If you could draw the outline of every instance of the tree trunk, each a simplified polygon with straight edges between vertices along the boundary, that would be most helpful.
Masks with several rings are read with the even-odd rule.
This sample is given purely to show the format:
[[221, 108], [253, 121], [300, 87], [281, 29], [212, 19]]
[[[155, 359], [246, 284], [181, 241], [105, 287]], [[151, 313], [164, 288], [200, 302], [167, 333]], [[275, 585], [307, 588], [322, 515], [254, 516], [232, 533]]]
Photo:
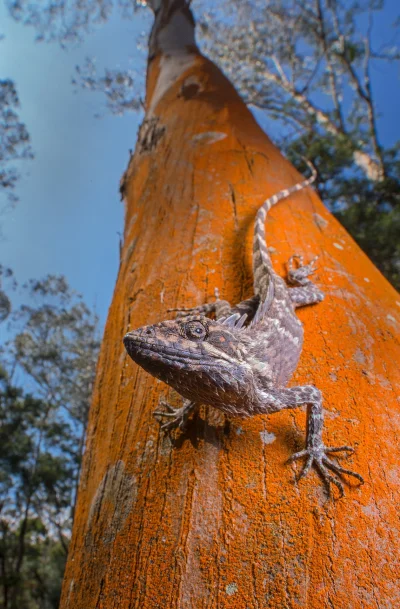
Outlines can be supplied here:
[[119, 275], [105, 333], [91, 411], [72, 541], [65, 577], [61, 609], [247, 608], [380, 609], [400, 606], [398, 516], [400, 500], [399, 466], [399, 331], [400, 298], [309, 188], [275, 207], [267, 219], [267, 234], [275, 268], [284, 275], [286, 260], [294, 253], [303, 253], [306, 260], [320, 255], [317, 283], [327, 294], [323, 303], [298, 311], [305, 326], [305, 347], [292, 384], [314, 384], [323, 391], [326, 416], [324, 439], [328, 445], [351, 444], [357, 448], [347, 465], [365, 476], [365, 486], [352, 485], [343, 500], [328, 500], [316, 472], [296, 484], [295, 476], [300, 466], [285, 463], [290, 455], [304, 446], [305, 414], [299, 410], [241, 420], [227, 418], [213, 408], [203, 408], [185, 433], [163, 434], [152, 414], [162, 397], [179, 406], [174, 392], [136, 366], [125, 353], [121, 339], [128, 330], [171, 317], [168, 307], [197, 305], [212, 299], [215, 286], [232, 304], [252, 294], [251, 245], [255, 211], [267, 197], [299, 180], [297, 172], [272, 144], [222, 73], [195, 48], [192, 19], [182, 0], [172, 1], [156, 14], [148, 69], [146, 113], [134, 154], [121, 183], [126, 205], [126, 223]]

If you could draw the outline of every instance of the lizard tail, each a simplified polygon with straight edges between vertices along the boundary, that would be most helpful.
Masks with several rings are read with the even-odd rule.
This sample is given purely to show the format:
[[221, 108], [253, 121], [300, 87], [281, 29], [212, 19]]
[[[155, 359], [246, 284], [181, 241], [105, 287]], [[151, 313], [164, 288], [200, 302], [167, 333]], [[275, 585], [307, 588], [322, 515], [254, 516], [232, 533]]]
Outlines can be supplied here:
[[312, 184], [315, 180], [317, 176], [317, 171], [310, 161], [304, 159], [311, 171], [310, 177], [288, 188], [280, 191], [265, 201], [259, 209], [256, 215], [255, 221], [253, 247], [254, 293], [260, 295], [263, 300], [268, 291], [268, 286], [270, 282], [270, 273], [272, 270], [272, 263], [267, 249], [265, 229], [265, 221], [269, 210], [280, 201]]

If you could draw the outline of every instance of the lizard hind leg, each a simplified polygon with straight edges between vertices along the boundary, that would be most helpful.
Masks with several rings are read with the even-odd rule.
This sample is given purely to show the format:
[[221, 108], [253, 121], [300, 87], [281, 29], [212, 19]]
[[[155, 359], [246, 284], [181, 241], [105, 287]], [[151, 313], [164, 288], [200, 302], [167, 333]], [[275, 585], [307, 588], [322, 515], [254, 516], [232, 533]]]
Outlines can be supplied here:
[[[317, 268], [315, 264], [319, 256], [314, 257], [308, 264], [304, 265], [303, 262], [303, 257], [299, 255], [293, 255], [289, 260], [287, 264], [288, 270], [288, 274], [287, 279], [289, 284], [298, 284], [298, 287], [289, 287], [288, 291], [292, 302], [295, 308], [321, 302], [325, 296], [323, 292], [316, 287], [308, 277], [314, 273]], [[295, 259], [297, 261], [296, 266], [294, 263]]]
[[[303, 262], [303, 256], [296, 254], [291, 256], [287, 264], [288, 272], [288, 282], [291, 284], [297, 284], [303, 286], [308, 285], [312, 283], [308, 277], [313, 274], [317, 271], [316, 262], [320, 256], [316, 255], [308, 264], [304, 265]], [[296, 266], [294, 263], [295, 259], [297, 261]]]

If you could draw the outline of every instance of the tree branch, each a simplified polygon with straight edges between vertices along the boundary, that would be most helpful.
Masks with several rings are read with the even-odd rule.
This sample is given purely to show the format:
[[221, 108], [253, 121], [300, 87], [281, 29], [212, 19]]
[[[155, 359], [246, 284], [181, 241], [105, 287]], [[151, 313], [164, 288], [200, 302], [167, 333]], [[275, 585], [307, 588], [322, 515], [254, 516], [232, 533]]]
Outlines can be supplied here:
[[380, 167], [380, 180], [384, 179], [385, 175], [385, 171], [381, 148], [378, 140], [375, 110], [373, 103], [373, 99], [370, 75], [370, 59], [371, 37], [372, 27], [373, 23], [371, 10], [369, 13], [369, 21], [367, 35], [365, 41], [364, 75], [364, 84], [367, 95], [366, 103], [371, 136], [375, 155], [378, 160]]
[[312, 103], [307, 96], [297, 89], [288, 81], [284, 81], [271, 71], [266, 68], [264, 75], [266, 79], [273, 82], [278, 85], [288, 93], [296, 101], [304, 107], [305, 111], [319, 123], [325, 127], [328, 132], [334, 135], [348, 135], [342, 132], [332, 119], [329, 116], [329, 115]]
[[327, 36], [321, 0], [317, 0], [317, 4], [318, 34], [326, 60], [329, 81], [330, 83], [331, 94], [334, 104], [336, 114], [340, 129], [345, 134], [346, 130], [343, 118], [342, 109], [337, 89], [337, 82], [334, 70], [333, 70], [330, 53], [330, 47], [327, 40]]

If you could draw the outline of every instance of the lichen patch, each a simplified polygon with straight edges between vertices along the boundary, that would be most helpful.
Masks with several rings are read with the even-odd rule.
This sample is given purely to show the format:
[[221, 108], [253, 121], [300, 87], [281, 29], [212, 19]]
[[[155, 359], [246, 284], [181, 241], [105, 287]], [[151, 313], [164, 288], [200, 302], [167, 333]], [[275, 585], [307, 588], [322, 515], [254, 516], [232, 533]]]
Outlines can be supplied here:
[[230, 596], [236, 593], [238, 589], [238, 587], [236, 583], [229, 583], [225, 588], [226, 593]]
[[276, 439], [276, 438], [275, 434], [267, 432], [268, 431], [263, 431], [261, 432], [260, 433], [260, 437], [263, 444], [269, 444], [273, 443]]

